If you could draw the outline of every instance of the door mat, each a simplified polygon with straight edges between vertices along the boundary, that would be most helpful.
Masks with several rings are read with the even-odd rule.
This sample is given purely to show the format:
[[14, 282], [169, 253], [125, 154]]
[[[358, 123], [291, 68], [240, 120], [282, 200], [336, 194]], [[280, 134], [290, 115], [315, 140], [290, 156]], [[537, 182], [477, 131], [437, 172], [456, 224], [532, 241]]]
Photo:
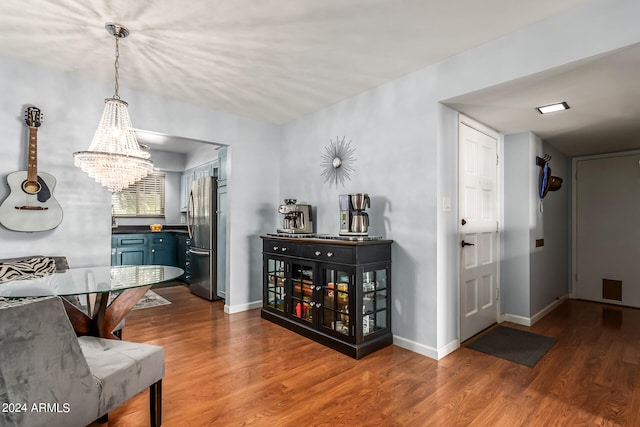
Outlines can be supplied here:
[[171, 304], [171, 302], [162, 297], [153, 291], [149, 289], [145, 294], [132, 309], [133, 310], [141, 309], [159, 306]]
[[556, 342], [555, 338], [540, 335], [508, 327], [498, 326], [488, 332], [466, 346], [467, 347], [487, 354], [501, 358], [530, 367], [533, 367]]

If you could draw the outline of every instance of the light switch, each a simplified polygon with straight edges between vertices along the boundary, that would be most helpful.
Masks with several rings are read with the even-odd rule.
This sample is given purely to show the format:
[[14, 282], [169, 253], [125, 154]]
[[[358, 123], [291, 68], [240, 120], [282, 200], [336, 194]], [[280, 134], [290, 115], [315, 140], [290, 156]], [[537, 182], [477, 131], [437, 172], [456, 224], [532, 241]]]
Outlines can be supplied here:
[[451, 202], [450, 197], [443, 197], [442, 200], [442, 210], [445, 212], [447, 212], [451, 211]]

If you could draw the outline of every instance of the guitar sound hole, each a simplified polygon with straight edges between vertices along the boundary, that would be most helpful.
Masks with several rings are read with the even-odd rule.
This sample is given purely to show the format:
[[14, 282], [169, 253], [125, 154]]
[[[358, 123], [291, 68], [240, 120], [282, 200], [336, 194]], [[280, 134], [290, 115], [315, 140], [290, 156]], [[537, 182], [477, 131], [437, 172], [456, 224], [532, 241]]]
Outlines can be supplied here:
[[29, 194], [35, 194], [39, 192], [41, 188], [41, 185], [37, 182], [25, 180], [22, 185], [23, 191], [24, 191]]

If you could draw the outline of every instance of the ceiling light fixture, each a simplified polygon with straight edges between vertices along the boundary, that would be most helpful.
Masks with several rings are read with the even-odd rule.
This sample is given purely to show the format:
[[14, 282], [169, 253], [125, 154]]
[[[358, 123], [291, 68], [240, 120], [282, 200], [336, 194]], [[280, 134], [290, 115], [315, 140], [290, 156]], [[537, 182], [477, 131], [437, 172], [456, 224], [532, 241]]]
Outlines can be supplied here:
[[112, 98], [105, 99], [105, 109], [88, 151], [73, 152], [74, 164], [112, 192], [118, 192], [143, 178], [153, 170], [153, 162], [148, 160], [150, 153], [142, 149], [137, 141], [127, 108], [128, 104], [119, 97], [118, 90], [119, 48], [118, 43], [119, 39], [127, 37], [130, 32], [119, 24], [107, 23], [104, 28], [115, 37], [115, 92]]
[[544, 106], [539, 107], [535, 108], [539, 111], [540, 114], [544, 114], [570, 109], [569, 105], [565, 102], [561, 102], [561, 103], [552, 104]]

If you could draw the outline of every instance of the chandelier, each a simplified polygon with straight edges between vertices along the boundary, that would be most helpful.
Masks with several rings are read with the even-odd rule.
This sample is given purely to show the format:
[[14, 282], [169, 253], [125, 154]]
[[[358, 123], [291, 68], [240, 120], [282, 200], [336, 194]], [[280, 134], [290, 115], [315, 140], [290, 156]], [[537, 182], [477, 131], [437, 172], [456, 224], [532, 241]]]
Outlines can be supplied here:
[[81, 151], [73, 153], [75, 165], [113, 193], [121, 191], [151, 173], [153, 169], [153, 162], [148, 159], [150, 155], [147, 151], [142, 150], [137, 141], [131, 122], [126, 102], [120, 99], [118, 92], [119, 88], [118, 84], [119, 52], [118, 42], [120, 38], [126, 38], [130, 32], [119, 24], [107, 23], [104, 28], [115, 37], [115, 92], [112, 98], [105, 99], [105, 109], [88, 151]]

